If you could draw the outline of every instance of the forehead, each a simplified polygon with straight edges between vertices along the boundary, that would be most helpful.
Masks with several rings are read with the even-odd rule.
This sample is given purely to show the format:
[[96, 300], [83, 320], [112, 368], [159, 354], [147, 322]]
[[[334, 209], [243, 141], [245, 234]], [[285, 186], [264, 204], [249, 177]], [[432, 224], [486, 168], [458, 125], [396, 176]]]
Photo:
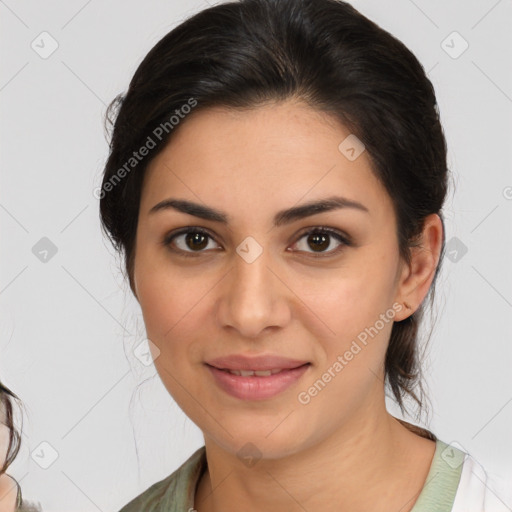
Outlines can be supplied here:
[[269, 208], [277, 210], [285, 206], [338, 194], [364, 203], [374, 216], [387, 215], [392, 207], [390, 198], [373, 173], [369, 156], [365, 150], [354, 160], [349, 160], [338, 146], [351, 135], [349, 130], [335, 119], [300, 102], [288, 101], [244, 110], [214, 107], [195, 112], [183, 121], [166, 146], [151, 162], [147, 169], [142, 200], [146, 209], [169, 195], [203, 201], [221, 209], [246, 210], [249, 204], [259, 206], [251, 211], [254, 216]]

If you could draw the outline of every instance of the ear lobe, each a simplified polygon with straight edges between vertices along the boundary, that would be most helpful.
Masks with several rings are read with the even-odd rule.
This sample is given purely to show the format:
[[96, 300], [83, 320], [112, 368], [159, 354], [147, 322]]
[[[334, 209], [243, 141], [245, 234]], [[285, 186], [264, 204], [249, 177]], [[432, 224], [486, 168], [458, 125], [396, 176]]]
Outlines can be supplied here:
[[137, 301], [137, 302], [141, 303], [139, 301], [138, 295], [138, 291], [137, 284], [135, 277], [133, 277], [132, 283], [133, 281], [133, 286], [131, 286], [132, 293], [133, 293]]

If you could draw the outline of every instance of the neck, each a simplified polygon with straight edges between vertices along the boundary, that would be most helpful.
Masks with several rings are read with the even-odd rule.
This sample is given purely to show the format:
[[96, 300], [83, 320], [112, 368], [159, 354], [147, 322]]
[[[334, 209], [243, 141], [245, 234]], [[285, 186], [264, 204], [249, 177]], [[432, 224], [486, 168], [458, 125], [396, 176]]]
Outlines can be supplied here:
[[358, 415], [352, 421], [322, 440], [283, 458], [259, 460], [253, 467], [245, 467], [235, 454], [226, 451], [210, 438], [205, 437], [208, 468], [198, 486], [194, 508], [199, 512], [264, 511], [272, 512], [313, 510], [363, 512], [394, 509], [409, 512], [423, 486], [429, 470], [436, 444], [413, 433], [387, 412], [384, 405], [377, 412], [372, 408], [372, 415]]

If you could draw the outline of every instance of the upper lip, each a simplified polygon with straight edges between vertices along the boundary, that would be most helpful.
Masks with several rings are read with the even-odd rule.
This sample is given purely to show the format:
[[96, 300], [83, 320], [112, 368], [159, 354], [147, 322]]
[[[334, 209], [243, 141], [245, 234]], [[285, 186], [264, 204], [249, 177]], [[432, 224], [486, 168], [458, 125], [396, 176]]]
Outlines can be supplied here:
[[308, 361], [304, 361], [292, 359], [274, 355], [265, 355], [249, 357], [239, 354], [213, 359], [206, 362], [206, 363], [219, 369], [234, 370], [251, 370], [260, 371], [276, 369], [291, 369], [299, 367], [309, 363]]

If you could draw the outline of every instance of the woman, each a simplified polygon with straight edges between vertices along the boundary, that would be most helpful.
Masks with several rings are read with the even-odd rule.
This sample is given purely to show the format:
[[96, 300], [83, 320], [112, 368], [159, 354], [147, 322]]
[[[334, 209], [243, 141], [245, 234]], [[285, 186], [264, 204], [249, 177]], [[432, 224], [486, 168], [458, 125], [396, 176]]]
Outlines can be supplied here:
[[6, 387], [0, 382], [0, 459], [1, 463], [0, 470], [0, 510], [5, 511], [14, 511], [21, 505], [22, 499], [21, 490], [15, 479], [6, 473], [8, 468], [18, 453], [20, 448], [20, 438], [19, 433], [15, 430], [13, 420], [13, 412], [11, 398], [18, 400], [18, 398]]
[[13, 413], [11, 398], [19, 402], [19, 398], [8, 388], [0, 382], [0, 512], [36, 512], [42, 510], [33, 503], [28, 503], [23, 500], [22, 495], [21, 488], [16, 480], [11, 476], [7, 474], [7, 470], [14, 460], [19, 452], [20, 448], [20, 435], [14, 426]]
[[241, 0], [205, 9], [173, 29], [149, 52], [135, 73], [127, 93], [114, 99], [107, 114], [114, 126], [100, 194], [101, 224], [117, 249], [123, 252], [130, 286], [141, 307], [155, 365], [168, 392], [204, 433], [205, 446], [196, 451], [177, 471], [133, 499], [121, 512], [184, 510], [211, 512], [238, 510], [325, 510], [368, 511], [484, 510], [489, 503], [485, 474], [466, 453], [437, 439], [431, 432], [392, 417], [385, 407], [385, 393], [388, 388], [404, 412], [407, 397], [423, 405], [417, 338], [428, 295], [432, 301], [445, 243], [442, 208], [447, 188], [446, 146], [433, 87], [416, 57], [399, 41], [345, 3], [334, 0]]

